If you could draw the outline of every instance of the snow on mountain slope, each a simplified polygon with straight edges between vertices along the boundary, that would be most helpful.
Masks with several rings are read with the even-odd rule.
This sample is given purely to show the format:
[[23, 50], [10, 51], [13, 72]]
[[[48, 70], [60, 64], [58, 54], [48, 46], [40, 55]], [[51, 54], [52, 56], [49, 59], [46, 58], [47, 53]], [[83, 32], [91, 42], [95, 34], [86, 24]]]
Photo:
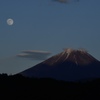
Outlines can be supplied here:
[[66, 49], [62, 52], [38, 64], [30, 68], [25, 70], [18, 74], [23, 74], [21, 75], [29, 77], [46, 78], [53, 78], [58, 80], [73, 81], [85, 79], [92, 78], [96, 78], [100, 77], [100, 62], [87, 52], [84, 50], [76, 50], [68, 48], [69, 49]]

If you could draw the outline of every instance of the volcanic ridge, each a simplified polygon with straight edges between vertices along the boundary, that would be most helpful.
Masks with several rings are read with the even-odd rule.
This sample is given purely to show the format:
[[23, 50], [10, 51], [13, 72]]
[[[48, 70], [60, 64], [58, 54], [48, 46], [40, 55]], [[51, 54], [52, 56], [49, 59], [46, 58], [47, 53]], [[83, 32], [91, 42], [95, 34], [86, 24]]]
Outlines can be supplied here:
[[86, 50], [80, 49], [77, 50], [68, 48], [69, 49], [64, 49], [64, 51], [54, 56], [53, 56], [46, 60], [26, 70], [21, 72], [20, 74], [23, 74], [21, 75], [29, 77], [46, 78], [53, 78], [58, 80], [73, 81], [79, 80], [92, 78], [96, 78], [100, 77], [100, 62], [87, 52]]

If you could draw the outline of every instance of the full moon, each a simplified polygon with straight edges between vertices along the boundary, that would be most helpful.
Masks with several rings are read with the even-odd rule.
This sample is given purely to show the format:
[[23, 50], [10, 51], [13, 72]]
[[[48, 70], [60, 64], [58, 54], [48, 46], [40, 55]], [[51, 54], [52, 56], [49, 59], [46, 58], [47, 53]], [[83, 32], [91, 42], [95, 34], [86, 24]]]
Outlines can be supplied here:
[[14, 22], [13, 19], [7, 19], [7, 24], [9, 25], [13, 25]]

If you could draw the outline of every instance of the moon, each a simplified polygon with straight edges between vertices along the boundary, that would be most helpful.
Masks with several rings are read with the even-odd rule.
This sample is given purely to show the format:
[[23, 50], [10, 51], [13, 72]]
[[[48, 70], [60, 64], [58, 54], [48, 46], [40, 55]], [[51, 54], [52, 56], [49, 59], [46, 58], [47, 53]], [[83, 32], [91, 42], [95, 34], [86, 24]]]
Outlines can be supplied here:
[[9, 25], [13, 25], [14, 22], [13, 19], [9, 18], [8, 20], [7, 18], [7, 24]]

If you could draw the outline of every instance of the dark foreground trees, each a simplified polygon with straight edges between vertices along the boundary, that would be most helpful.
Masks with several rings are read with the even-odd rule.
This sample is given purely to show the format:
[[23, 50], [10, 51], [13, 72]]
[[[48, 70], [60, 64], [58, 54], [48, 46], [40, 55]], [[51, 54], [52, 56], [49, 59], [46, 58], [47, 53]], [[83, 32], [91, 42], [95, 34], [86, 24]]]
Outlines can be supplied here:
[[33, 100], [65, 100], [76, 100], [74, 99], [81, 100], [87, 100], [94, 99], [99, 100], [100, 98], [100, 79], [96, 79], [91, 81], [81, 82], [69, 82], [59, 81], [52, 79], [47, 78], [43, 79], [30, 78], [24, 77], [20, 75], [9, 75], [9, 76], [6, 74], [0, 74], [0, 98], [4, 98], [2, 100], [6, 99], [6, 98], [10, 100], [18, 100], [22, 99]]

